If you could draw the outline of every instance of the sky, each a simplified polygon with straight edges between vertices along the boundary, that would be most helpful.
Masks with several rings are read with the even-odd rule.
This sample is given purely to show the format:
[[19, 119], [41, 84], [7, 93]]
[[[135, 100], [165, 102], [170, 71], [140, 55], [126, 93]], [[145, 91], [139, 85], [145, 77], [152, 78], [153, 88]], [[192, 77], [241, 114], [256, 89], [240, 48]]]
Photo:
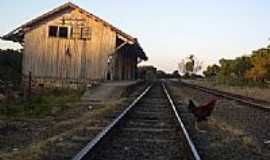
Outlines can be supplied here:
[[[177, 69], [177, 64], [184, 58], [192, 53], [206, 65], [216, 63], [222, 58], [234, 58], [238, 56], [249, 54], [254, 50], [268, 45], [270, 34], [270, 0], [264, 0], [187, 0], [126, 0], [70, 0], [74, 3], [105, 20], [131, 35], [137, 37], [150, 60], [142, 64], [154, 65], [160, 69], [171, 72]], [[68, 1], [64, 0], [0, 0], [0, 36], [9, 32], [24, 23]], [[0, 41], [0, 48], [18, 48], [16, 44]]]

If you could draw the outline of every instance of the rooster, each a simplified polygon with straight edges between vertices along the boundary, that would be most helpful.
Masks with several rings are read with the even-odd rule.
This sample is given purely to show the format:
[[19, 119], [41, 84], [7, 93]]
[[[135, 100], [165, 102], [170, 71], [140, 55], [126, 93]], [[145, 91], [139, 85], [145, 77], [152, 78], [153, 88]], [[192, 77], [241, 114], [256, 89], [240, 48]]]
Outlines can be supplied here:
[[205, 132], [199, 129], [198, 128], [197, 123], [204, 121], [207, 121], [207, 118], [210, 116], [214, 109], [216, 105], [217, 99], [218, 98], [215, 97], [211, 98], [206, 102], [204, 104], [196, 105], [194, 101], [190, 99], [189, 102], [188, 107], [190, 111], [194, 116], [196, 119], [195, 124], [195, 128], [200, 131], [203, 132]]

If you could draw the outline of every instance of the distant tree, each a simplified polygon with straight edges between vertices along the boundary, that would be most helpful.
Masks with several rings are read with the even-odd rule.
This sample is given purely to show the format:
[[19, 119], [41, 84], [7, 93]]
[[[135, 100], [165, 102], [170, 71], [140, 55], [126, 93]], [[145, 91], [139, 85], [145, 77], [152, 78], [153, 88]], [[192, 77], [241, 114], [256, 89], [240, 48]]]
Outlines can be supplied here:
[[172, 78], [180, 78], [181, 77], [178, 71], [176, 69], [172, 74]]
[[188, 60], [185, 65], [186, 70], [189, 74], [193, 73], [195, 68], [195, 64], [194, 55], [190, 55], [187, 59]]
[[249, 56], [240, 56], [242, 57], [238, 57], [235, 59], [229, 59], [231, 60], [225, 59], [221, 59], [220, 62], [220, 66], [221, 64], [219, 75], [218, 77], [220, 81], [224, 83], [235, 84], [242, 84], [246, 82], [247, 82], [246, 75], [246, 74], [252, 67], [251, 60]]
[[149, 80], [153, 80], [156, 79], [156, 74], [157, 68], [153, 66], [149, 65], [145, 65], [147, 66], [139, 66], [137, 71], [137, 75], [139, 79]]
[[234, 62], [233, 65], [233, 72], [237, 77], [239, 80], [243, 81], [245, 80], [245, 76], [249, 69], [250, 70], [252, 67], [251, 58], [247, 56], [240, 56], [242, 57], [237, 57]]
[[205, 77], [209, 77], [216, 76], [219, 81], [220, 82], [233, 85], [257, 84], [263, 84], [268, 80], [270, 80], [270, 46], [269, 44], [266, 48], [262, 48], [257, 50], [252, 53], [252, 55], [238, 57], [234, 59], [219, 59], [220, 67], [216, 65], [210, 66], [208, 66], [206, 70], [203, 72], [205, 76]]
[[198, 74], [191, 74], [190, 77], [192, 79], [203, 79], [204, 77], [202, 75]]
[[184, 79], [187, 79], [192, 78], [190, 77], [192, 76], [187, 73], [186, 73], [182, 76]]
[[185, 59], [182, 59], [180, 63], [178, 65], [178, 72], [182, 74], [188, 73], [186, 71], [186, 67], [185, 63], [186, 65]]
[[191, 55], [186, 58], [181, 60], [182, 61], [178, 64], [178, 68], [180, 73], [185, 75], [188, 74], [188, 75], [195, 74], [201, 70], [202, 68], [202, 61], [200, 61], [193, 55]]
[[246, 74], [245, 77], [254, 81], [258, 81], [263, 82], [270, 79], [270, 48], [263, 48], [256, 51], [254, 51], [251, 57], [251, 62], [253, 66], [252, 67]]
[[215, 64], [213, 65], [209, 65], [205, 71], [203, 73], [205, 77], [210, 78], [217, 77], [217, 76], [221, 69], [220, 66], [219, 66]]
[[21, 76], [22, 66], [22, 51], [20, 50], [10, 50], [12, 49], [2, 50], [0, 48], [0, 81], [8, 81], [16, 85], [20, 84], [22, 75]]
[[162, 71], [163, 70], [159, 70], [155, 73], [157, 74], [157, 78], [162, 79], [163, 78], [167, 78], [167, 76], [166, 72]]
[[221, 66], [220, 72], [222, 76], [225, 76], [223, 77], [228, 78], [232, 76], [233, 70], [233, 61], [235, 60], [221, 59], [219, 62]]

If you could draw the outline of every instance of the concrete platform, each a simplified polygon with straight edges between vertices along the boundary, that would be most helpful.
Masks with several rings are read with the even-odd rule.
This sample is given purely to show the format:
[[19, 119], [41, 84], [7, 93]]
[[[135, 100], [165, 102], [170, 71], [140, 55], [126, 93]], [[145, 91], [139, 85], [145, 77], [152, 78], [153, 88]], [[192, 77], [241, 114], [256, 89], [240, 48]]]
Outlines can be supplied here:
[[126, 96], [124, 95], [129, 93], [132, 89], [133, 88], [134, 90], [134, 86], [138, 85], [138, 84], [143, 82], [139, 80], [137, 81], [107, 81], [99, 84], [97, 87], [89, 89], [85, 92], [81, 99], [83, 101], [97, 102], [104, 101], [119, 99], [121, 97]]

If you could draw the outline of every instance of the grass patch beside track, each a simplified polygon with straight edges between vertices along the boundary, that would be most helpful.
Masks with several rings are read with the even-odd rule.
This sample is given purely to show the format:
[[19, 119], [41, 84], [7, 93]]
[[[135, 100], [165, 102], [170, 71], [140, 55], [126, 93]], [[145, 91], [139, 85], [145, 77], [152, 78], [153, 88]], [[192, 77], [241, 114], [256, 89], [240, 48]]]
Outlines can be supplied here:
[[55, 114], [69, 108], [71, 103], [79, 102], [82, 91], [76, 90], [47, 90], [46, 92], [41, 95], [35, 95], [31, 97], [31, 100], [24, 101], [20, 99], [12, 102], [0, 104], [0, 117], [4, 119], [15, 118], [40, 118], [54, 114]]

